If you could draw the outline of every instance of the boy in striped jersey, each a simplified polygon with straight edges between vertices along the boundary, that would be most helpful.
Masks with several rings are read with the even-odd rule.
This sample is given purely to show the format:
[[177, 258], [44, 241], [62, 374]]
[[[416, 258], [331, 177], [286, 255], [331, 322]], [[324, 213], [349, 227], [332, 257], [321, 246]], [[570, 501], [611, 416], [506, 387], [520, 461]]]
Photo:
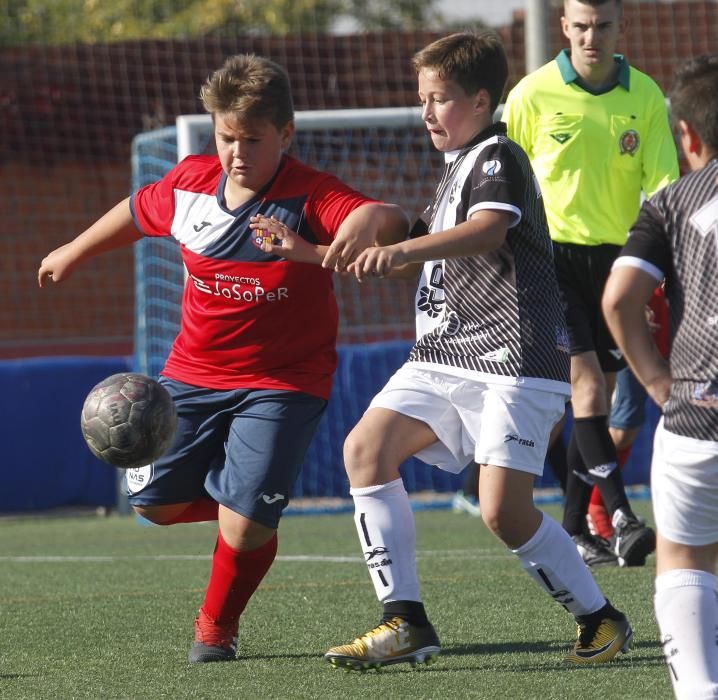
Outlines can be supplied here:
[[[440, 652], [440, 642], [423, 606], [416, 566], [416, 531], [410, 503], [399, 472], [400, 465], [412, 455], [457, 474], [472, 460], [481, 465], [480, 486], [481, 514], [486, 525], [502, 540], [541, 587], [577, 618], [579, 637], [567, 660], [578, 664], [606, 662], [628, 646], [632, 631], [625, 617], [607, 602], [563, 527], [533, 506], [534, 477], [541, 474], [551, 429], [563, 414], [570, 391], [566, 335], [543, 206], [531, 167], [523, 150], [506, 137], [504, 124], [491, 122], [507, 81], [507, 62], [503, 47], [496, 35], [465, 32], [446, 37], [427, 46], [414, 57], [423, 119], [435, 147], [445, 155], [445, 168], [434, 199], [406, 241], [362, 254], [348, 268], [358, 279], [422, 269], [415, 301], [417, 340], [408, 359], [377, 396], [345, 442], [344, 456], [355, 506], [355, 522], [372, 583], [384, 609], [380, 624], [350, 643], [330, 649], [324, 657], [333, 665], [357, 671], [402, 662], [414, 664], [432, 661]], [[331, 247], [323, 264], [334, 265]]]

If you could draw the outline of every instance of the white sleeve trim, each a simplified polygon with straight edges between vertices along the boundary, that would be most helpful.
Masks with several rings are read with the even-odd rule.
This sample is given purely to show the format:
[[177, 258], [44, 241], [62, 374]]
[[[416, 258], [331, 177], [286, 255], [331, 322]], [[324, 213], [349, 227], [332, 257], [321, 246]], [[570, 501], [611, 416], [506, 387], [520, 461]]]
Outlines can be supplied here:
[[647, 261], [641, 258], [633, 256], [619, 256], [614, 262], [611, 269], [616, 269], [620, 267], [631, 267], [640, 269], [655, 278], [658, 282], [662, 282], [665, 276], [663, 272], [658, 267]]
[[508, 228], [512, 228], [516, 226], [520, 223], [522, 217], [522, 213], [520, 209], [510, 204], [498, 202], [480, 202], [469, 209], [467, 216], [467, 220], [476, 212], [480, 210], [492, 210], [505, 211], [513, 214], [514, 218], [509, 224]]

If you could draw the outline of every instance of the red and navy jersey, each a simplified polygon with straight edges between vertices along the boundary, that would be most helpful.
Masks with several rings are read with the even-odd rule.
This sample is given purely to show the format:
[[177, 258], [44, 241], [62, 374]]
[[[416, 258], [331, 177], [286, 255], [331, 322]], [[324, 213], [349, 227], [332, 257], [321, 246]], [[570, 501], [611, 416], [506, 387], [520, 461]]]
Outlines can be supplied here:
[[351, 189], [333, 176], [308, 167], [290, 156], [285, 156], [273, 180], [251, 200], [232, 210], [225, 207], [224, 192], [226, 177], [216, 156], [188, 156], [159, 181], [142, 188], [131, 197], [131, 208], [136, 225], [147, 236], [172, 236], [178, 241], [188, 274], [183, 296], [181, 328], [161, 374], [191, 385], [218, 389], [259, 388], [294, 390], [328, 398], [336, 364], [337, 308], [330, 271], [318, 265], [294, 263], [262, 251], [257, 242], [257, 233], [249, 228], [250, 217], [259, 213], [277, 218], [312, 244], [330, 245], [341, 223], [353, 209], [372, 200]]

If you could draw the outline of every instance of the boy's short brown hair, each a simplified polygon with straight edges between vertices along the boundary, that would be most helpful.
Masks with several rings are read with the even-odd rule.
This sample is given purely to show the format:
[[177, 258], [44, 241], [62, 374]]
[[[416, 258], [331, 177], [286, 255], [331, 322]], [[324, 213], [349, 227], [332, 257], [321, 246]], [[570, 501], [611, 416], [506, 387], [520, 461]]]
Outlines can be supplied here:
[[713, 153], [718, 154], [718, 54], [700, 56], [687, 61], [678, 68], [669, 95], [673, 120], [683, 120], [693, 128], [703, 142]]
[[210, 76], [200, 90], [200, 98], [207, 112], [213, 115], [218, 113], [232, 116], [242, 124], [250, 124], [260, 121], [269, 121], [279, 130], [294, 118], [293, 102], [289, 78], [285, 69], [270, 59], [252, 54], [240, 54], [228, 58], [223, 65]]
[[467, 31], [453, 34], [434, 41], [416, 53], [411, 61], [417, 73], [426, 68], [435, 69], [442, 80], [450, 80], [456, 83], [470, 96], [482, 89], [486, 89], [490, 97], [492, 111], [497, 108], [503, 96], [508, 76], [508, 63], [503, 45], [497, 34], [491, 31], [480, 33]]

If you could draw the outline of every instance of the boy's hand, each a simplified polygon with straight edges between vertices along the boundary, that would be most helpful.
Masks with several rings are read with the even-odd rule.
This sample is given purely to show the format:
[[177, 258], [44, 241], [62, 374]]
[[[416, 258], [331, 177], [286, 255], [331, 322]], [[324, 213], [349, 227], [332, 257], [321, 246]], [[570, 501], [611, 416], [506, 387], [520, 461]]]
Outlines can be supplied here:
[[371, 231], [366, 229], [362, 230], [354, 229], [349, 232], [344, 232], [336, 237], [325, 254], [322, 264], [323, 268], [329, 268], [339, 272], [347, 270], [351, 262], [356, 259], [358, 254], [370, 247], [374, 246], [376, 235]]
[[668, 400], [670, 394], [672, 383], [671, 375], [666, 363], [666, 370], [646, 384], [645, 389], [648, 394], [658, 406], [662, 409]]
[[267, 217], [260, 214], [251, 217], [249, 228], [256, 232], [255, 244], [264, 252], [276, 255], [297, 262], [306, 262], [308, 257], [312, 257], [315, 247], [274, 217]]
[[383, 277], [391, 272], [393, 269], [401, 267], [407, 262], [405, 253], [402, 251], [399, 245], [390, 245], [388, 246], [367, 248], [360, 254], [355, 261], [348, 266], [348, 271], [354, 274], [360, 283], [368, 276]]
[[72, 273], [77, 261], [71, 247], [71, 243], [67, 243], [49, 253], [42, 261], [38, 271], [38, 284], [40, 288], [44, 287], [47, 282], [60, 282], [69, 277]]

